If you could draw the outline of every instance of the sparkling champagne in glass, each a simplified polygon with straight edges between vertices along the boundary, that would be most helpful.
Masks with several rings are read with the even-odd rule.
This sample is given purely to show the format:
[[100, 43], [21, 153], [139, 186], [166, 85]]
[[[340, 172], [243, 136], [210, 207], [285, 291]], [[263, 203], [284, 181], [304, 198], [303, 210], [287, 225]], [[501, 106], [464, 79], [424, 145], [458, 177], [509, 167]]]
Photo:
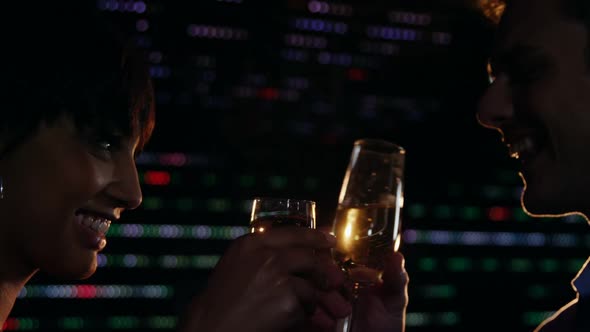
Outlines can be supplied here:
[[384, 264], [386, 257], [399, 248], [401, 231], [401, 213], [403, 205], [403, 180], [405, 151], [402, 147], [387, 141], [372, 139], [355, 140], [353, 149], [342, 185], [332, 231], [338, 241], [333, 253], [333, 258], [345, 272], [352, 285], [353, 305], [353, 314], [342, 322], [339, 327], [339, 331], [352, 331], [353, 318], [356, 310], [354, 301], [360, 289], [378, 283], [384, 271]]
[[250, 229], [251, 233], [262, 232], [272, 227], [294, 226], [299, 227], [303, 227], [315, 229], [316, 227], [315, 202], [308, 200], [273, 198], [254, 198], [252, 205], [250, 223]]

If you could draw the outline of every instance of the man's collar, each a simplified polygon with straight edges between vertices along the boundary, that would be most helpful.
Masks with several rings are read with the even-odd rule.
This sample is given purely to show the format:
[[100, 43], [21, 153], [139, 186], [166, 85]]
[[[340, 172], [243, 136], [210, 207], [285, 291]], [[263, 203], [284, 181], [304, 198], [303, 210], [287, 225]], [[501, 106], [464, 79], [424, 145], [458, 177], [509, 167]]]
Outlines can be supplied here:
[[572, 282], [573, 287], [578, 293], [580, 298], [590, 298], [590, 258], [589, 258], [578, 273]]

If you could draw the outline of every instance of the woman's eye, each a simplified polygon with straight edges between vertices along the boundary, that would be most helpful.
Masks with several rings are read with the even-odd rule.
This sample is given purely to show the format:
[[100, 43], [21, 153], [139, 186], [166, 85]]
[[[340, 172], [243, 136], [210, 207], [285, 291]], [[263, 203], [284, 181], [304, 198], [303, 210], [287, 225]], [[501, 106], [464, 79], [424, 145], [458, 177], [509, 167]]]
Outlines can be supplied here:
[[107, 160], [113, 157], [113, 154], [118, 152], [118, 150], [122, 148], [125, 136], [118, 132], [109, 129], [95, 128], [84, 128], [81, 132], [82, 138], [90, 152], [99, 158]]
[[103, 141], [105, 140], [97, 142], [98, 147], [99, 147], [104, 150], [109, 150], [109, 152], [112, 148], [113, 144], [107, 141]]
[[116, 137], [95, 137], [91, 142], [96, 154], [103, 158], [108, 158], [116, 151], [120, 144], [120, 139]]

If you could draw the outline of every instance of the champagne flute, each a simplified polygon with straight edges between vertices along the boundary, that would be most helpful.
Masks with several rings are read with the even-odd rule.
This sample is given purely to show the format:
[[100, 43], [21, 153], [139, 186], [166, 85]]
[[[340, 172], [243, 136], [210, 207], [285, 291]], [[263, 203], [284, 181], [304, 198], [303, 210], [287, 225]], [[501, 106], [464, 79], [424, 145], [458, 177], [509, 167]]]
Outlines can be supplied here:
[[338, 323], [338, 331], [347, 332], [352, 331], [356, 311], [356, 299], [362, 289], [379, 282], [384, 270], [385, 258], [393, 252], [399, 249], [401, 237], [401, 213], [403, 206], [403, 179], [405, 156], [405, 149], [390, 142], [374, 139], [355, 140], [349, 163], [343, 181], [332, 231], [339, 241], [333, 251], [333, 258], [346, 274], [351, 284], [353, 311], [351, 315]]
[[254, 198], [252, 205], [250, 223], [250, 229], [251, 233], [259, 233], [263, 232], [271, 227], [294, 226], [299, 227], [316, 228], [316, 205], [315, 201], [283, 198]]

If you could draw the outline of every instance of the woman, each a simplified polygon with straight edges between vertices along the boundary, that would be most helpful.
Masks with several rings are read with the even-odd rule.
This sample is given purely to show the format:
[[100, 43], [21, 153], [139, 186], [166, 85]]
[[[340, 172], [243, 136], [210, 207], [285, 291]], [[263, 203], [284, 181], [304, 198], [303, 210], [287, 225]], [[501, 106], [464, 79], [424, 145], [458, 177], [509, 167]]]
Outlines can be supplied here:
[[[76, 9], [77, 15], [69, 15], [75, 10], [59, 4], [38, 4], [37, 11], [31, 11], [16, 3], [6, 7], [6, 12], [23, 15], [10, 30], [17, 32], [9, 37], [5, 49], [8, 64], [2, 78], [11, 83], [4, 91], [0, 125], [0, 175], [3, 185], [3, 193], [0, 202], [0, 267], [0, 323], [5, 320], [20, 289], [40, 269], [57, 276], [69, 278], [87, 278], [96, 270], [97, 253], [106, 246], [105, 234], [111, 222], [116, 222], [123, 210], [136, 208], [142, 200], [133, 158], [147, 141], [154, 127], [154, 107], [152, 86], [138, 54], [112, 35], [107, 26], [100, 25], [93, 16]], [[86, 38], [80, 38], [74, 35], [79, 33]]]
[[[59, 277], [77, 279], [89, 278], [97, 268], [97, 253], [106, 247], [106, 234], [111, 223], [117, 221], [123, 211], [139, 206], [142, 199], [134, 158], [147, 142], [154, 128], [154, 96], [151, 82], [141, 53], [131, 47], [83, 1], [37, 4], [36, 12], [27, 11], [23, 4], [11, 4], [14, 13], [27, 13], [12, 30], [19, 32], [7, 43], [13, 53], [8, 52], [10, 66], [3, 79], [11, 83], [0, 123], [0, 226], [0, 327], [7, 318], [19, 292], [29, 279], [40, 270]], [[216, 268], [206, 291], [192, 302], [181, 327], [182, 331], [282, 331], [301, 327], [312, 321], [317, 328], [330, 328], [335, 320], [348, 314], [351, 306], [336, 290], [344, 284], [341, 272], [327, 259], [318, 259], [314, 252], [331, 248], [336, 241], [333, 237], [311, 229], [271, 230], [263, 236], [245, 236], [235, 241]], [[394, 297], [405, 308], [405, 297], [399, 295], [405, 285], [400, 283], [401, 255], [393, 258], [392, 284], [398, 283]]]

